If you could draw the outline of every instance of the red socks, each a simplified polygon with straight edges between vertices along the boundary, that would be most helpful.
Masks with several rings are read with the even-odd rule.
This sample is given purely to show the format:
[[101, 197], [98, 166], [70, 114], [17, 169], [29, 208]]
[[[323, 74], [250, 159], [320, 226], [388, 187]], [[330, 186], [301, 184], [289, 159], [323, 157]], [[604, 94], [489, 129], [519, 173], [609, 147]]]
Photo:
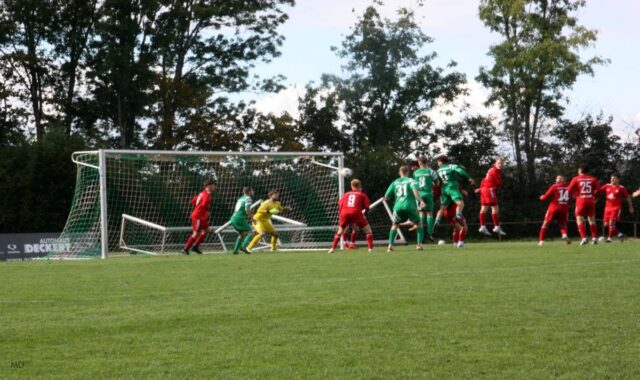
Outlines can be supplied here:
[[184, 248], [188, 250], [193, 244], [196, 239], [192, 236], [189, 236], [189, 237]]
[[465, 242], [464, 241], [466, 236], [467, 230], [467, 229], [463, 227], [460, 231], [459, 234], [459, 241]]
[[586, 223], [581, 223], [577, 225], [579, 226], [578, 227], [579, 233], [582, 239], [584, 239], [587, 237], [586, 228]]
[[454, 229], [453, 234], [453, 244], [458, 243], [459, 239], [459, 233], [458, 231]]
[[341, 235], [337, 234], [334, 237], [331, 247], [331, 249], [335, 249], [339, 243], [340, 241]]
[[369, 249], [373, 249], [373, 234], [369, 233], [370, 234], [366, 234], [366, 239], [367, 245]]
[[204, 234], [201, 235], [197, 237], [199, 238], [196, 238], [194, 245], [197, 246], [199, 246], [201, 242], [205, 239], [206, 235]]
[[540, 229], [539, 238], [540, 241], [544, 241], [547, 228], [545, 227], [543, 227]]
[[352, 231], [350, 239], [351, 244], [355, 244], [357, 236], [357, 233], [354, 229], [354, 231]]
[[479, 214], [479, 218], [480, 226], [484, 226], [486, 223], [486, 213], [484, 212], [480, 212]]
[[593, 224], [591, 225], [590, 226], [590, 230], [592, 238], [597, 238], [598, 236], [597, 225]]
[[494, 226], [499, 226], [499, 217], [498, 213], [492, 213], [492, 218]]
[[613, 238], [618, 233], [618, 229], [617, 226], [613, 225], [611, 226], [610, 224], [608, 235], [609, 238]]
[[562, 235], [567, 235], [568, 233], [567, 227], [565, 226], [560, 226], [560, 231]]

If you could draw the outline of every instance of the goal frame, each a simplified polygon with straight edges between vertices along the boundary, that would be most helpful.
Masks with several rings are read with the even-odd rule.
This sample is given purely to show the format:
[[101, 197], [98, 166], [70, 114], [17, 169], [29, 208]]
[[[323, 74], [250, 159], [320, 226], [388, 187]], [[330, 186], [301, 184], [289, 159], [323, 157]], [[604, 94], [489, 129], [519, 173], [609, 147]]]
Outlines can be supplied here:
[[[338, 167], [316, 162], [316, 164], [336, 170], [338, 175], [338, 191], [340, 199], [344, 194], [345, 189], [344, 180], [344, 154], [341, 152], [311, 152], [301, 151], [297, 152], [293, 151], [279, 152], [258, 152], [254, 151], [246, 152], [222, 151], [183, 151], [149, 150], [111, 149], [98, 149], [100, 150], [78, 151], [72, 153], [71, 160], [77, 165], [81, 165], [98, 170], [99, 180], [100, 227], [101, 260], [109, 258], [108, 222], [107, 181], [107, 156], [110, 154], [118, 155], [127, 154], [139, 154], [165, 156], [227, 156], [232, 155], [254, 157], [281, 157], [285, 156], [324, 157], [336, 157], [338, 162]], [[87, 154], [97, 154], [98, 158], [98, 166], [83, 162], [77, 159], [77, 155], [85, 155]]]

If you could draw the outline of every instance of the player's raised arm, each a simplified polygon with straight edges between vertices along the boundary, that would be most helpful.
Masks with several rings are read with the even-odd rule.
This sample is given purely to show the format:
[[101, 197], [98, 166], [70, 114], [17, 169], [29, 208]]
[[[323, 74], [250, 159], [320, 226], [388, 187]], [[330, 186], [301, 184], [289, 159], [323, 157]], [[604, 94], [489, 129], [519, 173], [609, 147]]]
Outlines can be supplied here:
[[631, 196], [636, 197], [640, 197], [640, 188], [634, 192], [633, 191], [633, 195]]
[[551, 185], [545, 193], [538, 198], [542, 201], [544, 201], [547, 199], [551, 196], [552, 196], [555, 190], [555, 185]]

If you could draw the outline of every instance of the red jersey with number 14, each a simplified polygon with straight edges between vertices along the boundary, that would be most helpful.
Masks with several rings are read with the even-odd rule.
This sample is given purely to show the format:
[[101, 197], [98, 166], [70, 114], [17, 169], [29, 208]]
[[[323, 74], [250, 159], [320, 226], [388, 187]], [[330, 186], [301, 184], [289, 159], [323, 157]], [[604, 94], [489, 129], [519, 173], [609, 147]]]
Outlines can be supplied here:
[[594, 177], [587, 175], [582, 174], [573, 178], [569, 184], [568, 189], [571, 195], [576, 198], [578, 203], [587, 202], [594, 202], [596, 193], [600, 187], [599, 181]]
[[570, 196], [567, 184], [563, 182], [559, 182], [561, 183], [556, 183], [549, 187], [546, 193], [542, 196], [542, 200], [546, 200], [550, 198], [549, 208], [558, 209], [568, 209], [569, 205], [569, 200]]
[[204, 190], [191, 200], [191, 204], [195, 207], [191, 215], [192, 218], [203, 219], [207, 219], [210, 208], [211, 202], [211, 195], [208, 191]]
[[370, 200], [368, 196], [364, 193], [359, 191], [350, 191], [345, 193], [339, 202], [339, 209], [341, 215], [347, 215], [362, 214], [363, 210], [368, 210], [370, 206]]
[[604, 184], [600, 189], [600, 191], [605, 193], [606, 203], [606, 209], [621, 209], [623, 200], [628, 198], [629, 194], [625, 187], [621, 185]]

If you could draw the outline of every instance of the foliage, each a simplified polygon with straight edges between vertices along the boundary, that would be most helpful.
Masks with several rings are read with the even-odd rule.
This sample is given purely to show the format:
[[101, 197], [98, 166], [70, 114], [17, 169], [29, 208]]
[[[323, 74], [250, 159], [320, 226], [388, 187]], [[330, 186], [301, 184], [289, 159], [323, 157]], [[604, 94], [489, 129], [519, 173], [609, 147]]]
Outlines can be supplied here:
[[493, 65], [487, 68], [483, 67], [477, 79], [492, 91], [487, 102], [499, 104], [504, 114], [504, 127], [514, 151], [517, 170], [517, 179], [523, 193], [533, 195], [529, 190], [536, 181], [536, 163], [544, 148], [544, 136], [549, 124], [562, 118], [564, 107], [564, 92], [571, 88], [581, 74], [592, 74], [595, 66], [607, 61], [597, 56], [585, 60], [580, 57], [579, 50], [590, 46], [596, 41], [597, 33], [578, 24], [576, 14], [585, 4], [585, 0], [565, 0], [561, 1], [539, 0], [482, 0], [479, 8], [481, 21], [492, 31], [499, 34], [503, 40], [490, 48], [489, 55], [493, 60]]

